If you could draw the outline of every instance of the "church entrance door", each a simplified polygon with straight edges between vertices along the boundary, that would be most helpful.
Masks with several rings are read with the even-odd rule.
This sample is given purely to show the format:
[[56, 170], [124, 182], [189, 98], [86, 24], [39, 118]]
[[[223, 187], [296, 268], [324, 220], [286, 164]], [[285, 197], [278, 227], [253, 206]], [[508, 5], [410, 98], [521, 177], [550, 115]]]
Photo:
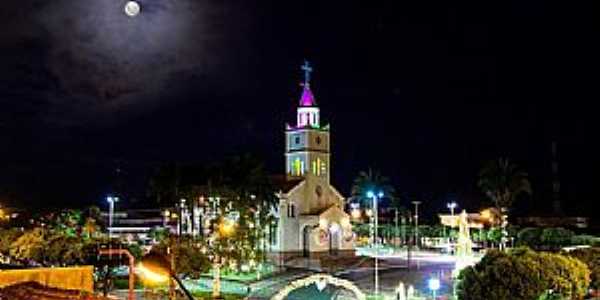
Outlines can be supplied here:
[[341, 229], [339, 225], [335, 223], [334, 223], [330, 226], [329, 230], [330, 240], [330, 254], [333, 255], [337, 255], [340, 247], [341, 241]]
[[303, 257], [309, 257], [310, 255], [310, 229], [311, 231], [310, 226], [305, 226], [303, 229]]

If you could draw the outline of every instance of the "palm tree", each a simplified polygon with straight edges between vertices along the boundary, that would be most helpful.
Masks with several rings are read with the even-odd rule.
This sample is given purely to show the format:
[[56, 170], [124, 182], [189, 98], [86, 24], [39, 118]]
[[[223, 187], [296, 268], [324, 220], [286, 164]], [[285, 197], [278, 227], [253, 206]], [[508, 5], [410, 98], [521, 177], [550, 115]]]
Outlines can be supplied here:
[[500, 159], [490, 161], [484, 165], [479, 174], [478, 185], [485, 194], [491, 199], [498, 210], [501, 211], [510, 207], [519, 195], [523, 193], [531, 195], [532, 191], [527, 173], [519, 169], [517, 165], [513, 163], [507, 158], [498, 158]]
[[368, 191], [383, 192], [385, 198], [390, 200], [390, 204], [394, 202], [395, 194], [395, 190], [389, 182], [389, 178], [384, 176], [378, 171], [374, 171], [370, 168], [366, 171], [361, 171], [358, 176], [354, 180], [351, 192], [351, 202], [359, 203], [362, 207], [370, 207], [372, 199], [367, 198]]

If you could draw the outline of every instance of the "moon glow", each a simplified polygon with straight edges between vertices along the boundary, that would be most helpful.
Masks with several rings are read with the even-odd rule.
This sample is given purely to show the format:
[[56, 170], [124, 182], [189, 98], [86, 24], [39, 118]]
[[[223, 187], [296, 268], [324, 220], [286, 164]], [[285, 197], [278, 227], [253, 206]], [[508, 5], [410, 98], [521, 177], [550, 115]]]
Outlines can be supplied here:
[[131, 17], [135, 17], [136, 16], [139, 14], [141, 9], [139, 4], [135, 1], [128, 1], [126, 4], [124, 9], [126, 14]]

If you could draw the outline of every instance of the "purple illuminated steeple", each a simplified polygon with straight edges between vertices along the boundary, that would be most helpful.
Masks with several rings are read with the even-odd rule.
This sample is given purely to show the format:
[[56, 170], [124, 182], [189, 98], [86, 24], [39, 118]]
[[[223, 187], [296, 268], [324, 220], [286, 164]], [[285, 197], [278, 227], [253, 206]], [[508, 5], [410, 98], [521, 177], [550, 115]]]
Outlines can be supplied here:
[[316, 104], [313, 93], [312, 92], [309, 85], [305, 83], [300, 101], [300, 106], [304, 107], [308, 107], [315, 106]]
[[303, 85], [303, 92], [300, 101], [300, 106], [305, 107], [316, 106], [316, 102], [315, 101], [314, 96], [310, 88], [310, 74], [313, 70], [308, 61], [306, 59], [304, 64], [301, 68], [304, 72], [305, 77]]
[[310, 74], [312, 70], [307, 60], [305, 64], [301, 67], [305, 74], [305, 79], [303, 85], [303, 90], [298, 109], [297, 110], [297, 127], [302, 128], [306, 127], [319, 128], [319, 109], [316, 104], [314, 96], [310, 88]]

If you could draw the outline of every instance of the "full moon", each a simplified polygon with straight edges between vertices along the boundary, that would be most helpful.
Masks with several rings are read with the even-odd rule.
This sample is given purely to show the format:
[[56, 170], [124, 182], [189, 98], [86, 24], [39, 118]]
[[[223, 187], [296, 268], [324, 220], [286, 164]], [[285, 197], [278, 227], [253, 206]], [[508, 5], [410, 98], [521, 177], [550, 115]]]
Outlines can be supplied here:
[[133, 17], [137, 16], [140, 12], [140, 5], [135, 1], [128, 1], [126, 4], [124, 9], [126, 14], [131, 17]]

